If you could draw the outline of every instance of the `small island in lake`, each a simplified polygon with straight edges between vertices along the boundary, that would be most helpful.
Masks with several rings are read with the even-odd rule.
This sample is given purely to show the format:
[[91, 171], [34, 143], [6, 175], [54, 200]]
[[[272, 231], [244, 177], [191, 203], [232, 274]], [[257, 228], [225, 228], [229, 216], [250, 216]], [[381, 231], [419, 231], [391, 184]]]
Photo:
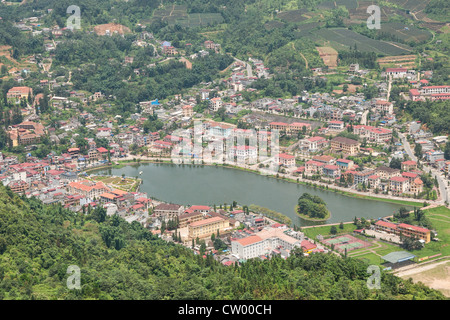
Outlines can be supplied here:
[[296, 213], [302, 218], [306, 220], [315, 221], [325, 221], [329, 219], [331, 215], [329, 211], [326, 207], [326, 204], [320, 197], [306, 193], [303, 193], [298, 200], [298, 204], [296, 207]]

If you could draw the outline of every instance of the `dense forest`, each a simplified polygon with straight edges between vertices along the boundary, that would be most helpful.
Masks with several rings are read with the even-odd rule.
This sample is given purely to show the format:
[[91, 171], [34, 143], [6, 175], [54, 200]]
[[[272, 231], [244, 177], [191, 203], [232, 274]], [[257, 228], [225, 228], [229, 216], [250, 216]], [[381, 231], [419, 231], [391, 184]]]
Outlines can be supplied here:
[[[275, 258], [269, 261], [249, 260], [240, 266], [230, 267], [223, 266], [210, 255], [204, 258], [178, 244], [168, 243], [152, 235], [137, 222], [130, 224], [117, 216], [109, 217], [102, 208], [87, 208], [84, 214], [75, 214], [58, 205], [46, 206], [36, 199], [20, 197], [4, 187], [0, 187], [0, 299], [7, 299], [434, 299], [444, 299], [442, 294], [421, 284], [416, 284], [382, 272], [381, 289], [372, 291], [367, 288], [367, 265], [359, 260], [339, 257], [333, 254], [315, 254], [306, 258], [298, 251], [286, 260]], [[69, 290], [66, 285], [68, 276], [67, 269], [69, 265], [78, 265], [81, 271], [81, 290]]]

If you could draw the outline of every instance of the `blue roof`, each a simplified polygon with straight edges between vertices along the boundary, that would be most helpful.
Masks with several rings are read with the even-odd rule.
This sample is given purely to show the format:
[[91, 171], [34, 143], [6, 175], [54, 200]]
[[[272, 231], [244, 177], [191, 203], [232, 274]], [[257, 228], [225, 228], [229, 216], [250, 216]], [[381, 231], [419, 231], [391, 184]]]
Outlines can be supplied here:
[[157, 98], [156, 100], [155, 98], [155, 100], [151, 102], [151, 105], [160, 105]]

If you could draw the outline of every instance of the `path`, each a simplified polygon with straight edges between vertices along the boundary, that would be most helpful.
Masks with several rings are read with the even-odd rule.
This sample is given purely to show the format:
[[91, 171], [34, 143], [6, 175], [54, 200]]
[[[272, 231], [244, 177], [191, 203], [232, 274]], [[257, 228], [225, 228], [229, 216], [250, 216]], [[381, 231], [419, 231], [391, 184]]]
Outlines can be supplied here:
[[450, 261], [448, 256], [444, 256], [446, 257], [441, 257], [437, 259], [420, 264], [416, 265], [409, 266], [402, 268], [401, 268], [394, 272], [395, 275], [399, 277], [405, 276], [409, 275], [426, 271], [434, 268], [439, 265], [447, 263]]
[[308, 62], [306, 58], [302, 53], [303, 52], [298, 51], [296, 48], [294, 43], [291, 43], [294, 50], [299, 52], [300, 56], [301, 55], [305, 62], [306, 69], [310, 69], [309, 68]]

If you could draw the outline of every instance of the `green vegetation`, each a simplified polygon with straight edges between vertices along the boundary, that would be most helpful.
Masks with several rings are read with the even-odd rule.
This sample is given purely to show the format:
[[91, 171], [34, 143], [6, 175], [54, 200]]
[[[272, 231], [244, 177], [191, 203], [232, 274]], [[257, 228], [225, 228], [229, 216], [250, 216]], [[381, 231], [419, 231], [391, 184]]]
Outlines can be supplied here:
[[252, 204], [247, 208], [251, 211], [258, 214], [261, 214], [269, 218], [279, 222], [287, 225], [291, 225], [292, 224], [292, 220], [288, 217], [278, 212], [271, 210], [267, 208]]
[[[38, 200], [19, 197], [6, 188], [0, 187], [0, 298], [8, 299], [178, 299], [370, 299], [443, 299], [442, 294], [421, 284], [414, 284], [383, 272], [381, 281], [385, 285], [379, 290], [368, 290], [366, 285], [367, 279], [367, 264], [354, 259], [344, 259], [331, 254], [316, 254], [304, 258], [300, 252], [295, 252], [286, 260], [275, 258], [269, 261], [250, 260], [235, 268], [223, 266], [208, 255], [205, 259], [180, 245], [166, 242], [153, 236], [137, 222], [130, 224], [116, 216], [108, 217], [102, 209], [87, 209], [86, 215], [77, 215], [57, 205], [45, 206]], [[68, 265], [78, 265], [81, 271], [81, 290], [69, 290], [66, 286]]]
[[[312, 239], [316, 239], [317, 235], [321, 235], [325, 237], [329, 235], [331, 235], [330, 230], [330, 226], [313, 226], [311, 227], [302, 227], [302, 231], [308, 238]], [[357, 229], [356, 225], [352, 223], [347, 223], [342, 225], [345, 227], [341, 230], [338, 226], [336, 235], [352, 233], [353, 231]]]
[[319, 221], [327, 220], [330, 216], [330, 212], [326, 209], [326, 204], [320, 197], [306, 193], [303, 193], [298, 200], [298, 205], [296, 206], [296, 210], [297, 214], [303, 218], [308, 220]]

